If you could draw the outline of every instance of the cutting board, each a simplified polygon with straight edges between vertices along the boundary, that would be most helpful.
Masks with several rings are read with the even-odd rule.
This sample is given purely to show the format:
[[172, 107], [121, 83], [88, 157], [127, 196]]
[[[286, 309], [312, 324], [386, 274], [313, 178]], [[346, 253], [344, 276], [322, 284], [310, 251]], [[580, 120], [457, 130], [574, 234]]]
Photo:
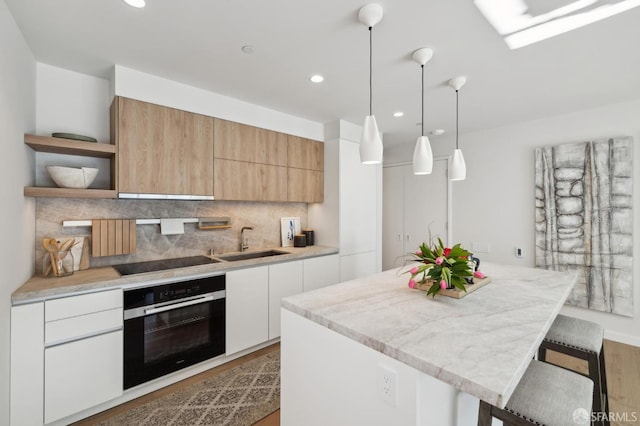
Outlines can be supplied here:
[[136, 219], [94, 219], [92, 222], [92, 257], [112, 256], [135, 253], [136, 249]]

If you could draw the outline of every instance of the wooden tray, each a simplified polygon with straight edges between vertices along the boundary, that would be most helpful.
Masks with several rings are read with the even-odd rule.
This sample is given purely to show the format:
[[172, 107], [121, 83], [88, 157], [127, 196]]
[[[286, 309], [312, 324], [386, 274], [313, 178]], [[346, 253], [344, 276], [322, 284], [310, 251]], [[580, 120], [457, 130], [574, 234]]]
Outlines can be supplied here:
[[[454, 298], [460, 299], [482, 287], [492, 281], [491, 280], [490, 277], [485, 277], [480, 279], [476, 278], [473, 278], [475, 284], [465, 284], [466, 292], [456, 288], [450, 289], [440, 289], [438, 294]], [[429, 280], [425, 283], [416, 282], [415, 290], [416, 289], [424, 291], [428, 291], [432, 284]]]

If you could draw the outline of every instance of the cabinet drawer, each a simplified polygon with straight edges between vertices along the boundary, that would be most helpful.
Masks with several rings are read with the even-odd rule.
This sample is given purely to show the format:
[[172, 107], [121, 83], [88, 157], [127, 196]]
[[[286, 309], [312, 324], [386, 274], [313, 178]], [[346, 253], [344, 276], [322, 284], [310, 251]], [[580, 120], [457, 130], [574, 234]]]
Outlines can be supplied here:
[[45, 349], [44, 408], [44, 417], [45, 423], [49, 423], [105, 402], [122, 395], [123, 367], [123, 332], [119, 331]]
[[113, 290], [70, 297], [52, 300], [45, 302], [45, 322], [53, 321], [117, 308], [122, 308], [122, 290]]
[[120, 308], [98, 312], [49, 322], [45, 322], [45, 346], [51, 346], [70, 341], [78, 340], [110, 331], [121, 329], [123, 325], [123, 310]]

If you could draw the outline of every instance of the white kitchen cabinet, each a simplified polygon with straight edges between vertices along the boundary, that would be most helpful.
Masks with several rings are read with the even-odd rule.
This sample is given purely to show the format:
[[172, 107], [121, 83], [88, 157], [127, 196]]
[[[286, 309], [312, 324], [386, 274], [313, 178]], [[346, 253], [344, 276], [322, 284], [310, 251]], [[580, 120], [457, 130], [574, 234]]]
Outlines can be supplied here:
[[45, 423], [51, 422], [99, 404], [122, 395], [122, 386], [123, 332], [120, 330], [55, 346], [45, 349]]
[[226, 355], [231, 354], [267, 341], [269, 336], [269, 266], [255, 267], [226, 272]]
[[[382, 165], [364, 165], [360, 162], [359, 145], [362, 127], [343, 121], [339, 121], [325, 125], [324, 159], [325, 163], [325, 195], [323, 204], [312, 204], [308, 206], [308, 225], [316, 231], [316, 244], [338, 247], [340, 260], [340, 281], [372, 274], [381, 271], [382, 187]], [[358, 259], [358, 267], [353, 267], [353, 259]], [[341, 271], [350, 272], [343, 276]]]
[[295, 261], [269, 265], [269, 294], [268, 298], [269, 304], [269, 333], [268, 338], [273, 339], [280, 336], [280, 310], [282, 298], [302, 293], [303, 289], [303, 260]]
[[11, 364], [10, 387], [11, 391], [10, 406], [10, 425], [15, 426], [21, 426], [42, 425], [44, 416], [43, 412], [44, 402], [44, 303], [43, 302], [11, 307]]
[[340, 282], [339, 257], [336, 253], [335, 255], [331, 255], [305, 259], [303, 264], [304, 270], [303, 285], [303, 289], [305, 292], [330, 285]]
[[44, 422], [49, 423], [110, 400], [123, 394], [123, 324], [122, 291], [119, 289], [46, 301], [44, 311]]
[[383, 183], [384, 199], [383, 206], [382, 269], [386, 270], [402, 266], [406, 254], [417, 250], [420, 244], [424, 242], [429, 242], [429, 235], [433, 239], [439, 237], [447, 244], [450, 231], [450, 214], [449, 210], [451, 185], [448, 179], [448, 159], [442, 158], [434, 161], [432, 174], [428, 175], [414, 175], [411, 164], [388, 166], [383, 169]]

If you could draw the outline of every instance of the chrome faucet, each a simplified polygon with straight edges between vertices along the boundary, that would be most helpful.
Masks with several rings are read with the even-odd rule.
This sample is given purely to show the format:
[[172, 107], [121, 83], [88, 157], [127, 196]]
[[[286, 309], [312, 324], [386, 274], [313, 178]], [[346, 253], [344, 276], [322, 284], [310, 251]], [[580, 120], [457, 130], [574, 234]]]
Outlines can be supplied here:
[[253, 227], [243, 227], [241, 228], [240, 239], [240, 252], [244, 251], [249, 248], [248, 242], [248, 238], [245, 239], [244, 235], [244, 231], [247, 230], [253, 230]]

